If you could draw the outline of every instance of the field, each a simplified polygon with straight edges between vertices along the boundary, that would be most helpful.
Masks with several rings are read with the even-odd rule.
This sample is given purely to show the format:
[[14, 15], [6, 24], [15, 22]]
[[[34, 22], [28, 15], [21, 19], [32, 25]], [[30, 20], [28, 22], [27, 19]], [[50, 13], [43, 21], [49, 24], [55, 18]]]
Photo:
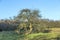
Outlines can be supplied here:
[[[49, 33], [38, 33], [26, 35], [20, 35], [14, 32], [7, 32], [9, 31], [5, 32], [0, 32], [0, 40], [42, 40], [44, 39], [49, 40], [53, 40], [51, 39], [55, 40], [56, 39], [59, 34], [60, 36], [59, 32], [60, 34], [60, 28], [52, 28], [52, 31]], [[58, 31], [57, 32], [57, 30], [58, 30]]]
[[51, 28], [52, 31], [50, 32], [59, 33], [60, 33], [60, 28]]
[[10, 32], [0, 32], [0, 40], [16, 40], [15, 37], [16, 39], [17, 35]]

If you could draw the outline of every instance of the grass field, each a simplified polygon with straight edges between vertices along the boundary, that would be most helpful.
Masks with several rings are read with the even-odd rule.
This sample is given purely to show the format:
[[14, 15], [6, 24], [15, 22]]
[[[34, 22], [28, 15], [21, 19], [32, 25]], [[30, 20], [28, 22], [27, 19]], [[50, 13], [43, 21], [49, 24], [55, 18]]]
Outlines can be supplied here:
[[[37, 39], [43, 40], [43, 38], [47, 39], [48, 40], [52, 39], [56, 40], [53, 38], [56, 38], [59, 34], [60, 36], [60, 28], [53, 28], [50, 30], [53, 30], [49, 33], [37, 33], [26, 35], [20, 35], [14, 32], [9, 32], [11, 31], [7, 32], [9, 31], [5, 32], [0, 32], [0, 40], [39, 40]], [[58, 33], [57, 34], [57, 32], [58, 32]]]
[[19, 36], [19, 35], [13, 32], [0, 32], [0, 40], [18, 40]]
[[60, 28], [51, 28], [52, 32], [51, 30], [51, 33], [55, 33], [60, 34]]

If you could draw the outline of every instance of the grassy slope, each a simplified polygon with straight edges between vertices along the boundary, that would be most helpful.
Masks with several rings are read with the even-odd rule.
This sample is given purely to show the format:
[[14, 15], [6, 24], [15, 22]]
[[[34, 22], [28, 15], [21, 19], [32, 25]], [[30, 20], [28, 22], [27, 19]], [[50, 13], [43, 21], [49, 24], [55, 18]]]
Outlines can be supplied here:
[[0, 32], [0, 40], [18, 40], [19, 36], [15, 33], [13, 32]]
[[60, 35], [60, 28], [51, 28], [52, 31], [49, 33], [41, 33], [31, 34], [27, 35], [27, 38], [30, 39], [36, 39], [38, 37], [42, 37], [50, 39], [55, 38], [59, 35]]
[[25, 37], [21, 35], [19, 35], [13, 32], [0, 32], [0, 40], [27, 40], [34, 39], [38, 37], [44, 37], [45, 38], [46, 37], [50, 39], [51, 38], [56, 38], [58, 34], [54, 32], [57, 32], [53, 30], [59, 30], [57, 29], [53, 29], [52, 28], [53, 32], [47, 33], [38, 33], [26, 35]]
[[60, 28], [51, 28], [52, 31], [50, 32], [59, 33], [60, 33]]
[[12, 32], [0, 32], [0, 40], [29, 40], [34, 39], [39, 36], [41, 37], [41, 36], [49, 38], [54, 38], [58, 35], [57, 34], [51, 33], [39, 33], [26, 35], [25, 37]]
[[30, 39], [34, 39], [39, 36], [40, 37], [45, 37], [51, 39], [52, 38], [56, 38], [58, 34], [52, 33], [38, 33], [34, 34], [31, 34], [27, 35], [27, 38]]
[[8, 32], [0, 32], [0, 40], [24, 40], [24, 35], [20, 35], [12, 31], [13, 32], [9, 31], [6, 31]]

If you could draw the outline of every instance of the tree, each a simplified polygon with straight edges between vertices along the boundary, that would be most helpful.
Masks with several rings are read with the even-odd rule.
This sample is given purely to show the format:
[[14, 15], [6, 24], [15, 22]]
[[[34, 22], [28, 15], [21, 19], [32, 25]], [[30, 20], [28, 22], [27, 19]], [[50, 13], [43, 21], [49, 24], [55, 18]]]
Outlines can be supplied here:
[[[40, 11], [36, 10], [24, 9], [23, 10], [22, 9], [18, 15], [17, 15], [16, 19], [17, 19], [21, 22], [25, 23], [26, 24], [27, 23], [29, 30], [27, 30], [29, 31], [25, 33], [28, 34], [32, 32], [33, 27], [32, 23], [33, 24], [38, 21], [41, 16], [40, 14], [39, 16], [39, 12]], [[18, 26], [21, 27], [21, 26], [22, 25]], [[23, 28], [26, 28], [27, 26], [25, 27]], [[20, 22], [20, 24], [21, 24], [21, 23]], [[18, 30], [19, 30], [19, 29], [18, 28]]]

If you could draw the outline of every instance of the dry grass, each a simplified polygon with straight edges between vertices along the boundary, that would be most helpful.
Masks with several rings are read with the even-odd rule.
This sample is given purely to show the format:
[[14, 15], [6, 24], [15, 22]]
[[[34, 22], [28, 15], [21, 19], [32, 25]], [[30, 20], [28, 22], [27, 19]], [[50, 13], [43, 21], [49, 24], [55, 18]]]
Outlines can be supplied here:
[[60, 28], [51, 28], [52, 31], [50, 32], [55, 33], [60, 33]]

